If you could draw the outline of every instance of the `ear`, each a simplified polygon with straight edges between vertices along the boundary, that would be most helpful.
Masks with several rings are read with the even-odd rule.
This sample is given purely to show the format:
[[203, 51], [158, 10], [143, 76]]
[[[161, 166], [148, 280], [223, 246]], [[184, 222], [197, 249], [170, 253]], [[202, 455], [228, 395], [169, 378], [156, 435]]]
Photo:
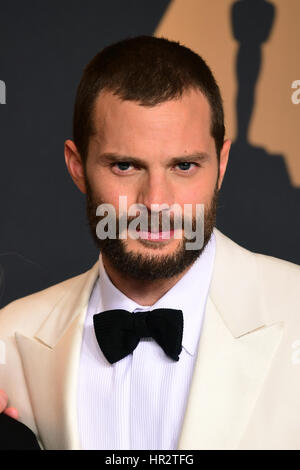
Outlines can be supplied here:
[[69, 173], [72, 179], [78, 188], [82, 193], [86, 194], [86, 188], [84, 174], [84, 168], [82, 160], [80, 155], [75, 144], [72, 140], [66, 140], [64, 146], [64, 152], [66, 165]]
[[220, 190], [223, 180], [227, 166], [231, 144], [231, 140], [227, 139], [228, 140], [225, 140], [222, 148], [220, 154], [219, 170], [219, 174], [218, 189]]

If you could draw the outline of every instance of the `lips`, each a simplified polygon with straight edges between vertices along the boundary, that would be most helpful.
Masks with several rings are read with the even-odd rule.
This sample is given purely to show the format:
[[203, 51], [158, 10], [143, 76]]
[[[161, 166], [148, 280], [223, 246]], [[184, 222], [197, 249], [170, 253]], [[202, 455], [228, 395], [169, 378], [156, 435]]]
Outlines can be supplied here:
[[171, 238], [174, 232], [173, 230], [169, 230], [171, 231], [164, 232], [160, 231], [152, 232], [139, 231], [140, 237], [140, 238], [150, 240], [160, 241], [161, 240], [167, 240]]

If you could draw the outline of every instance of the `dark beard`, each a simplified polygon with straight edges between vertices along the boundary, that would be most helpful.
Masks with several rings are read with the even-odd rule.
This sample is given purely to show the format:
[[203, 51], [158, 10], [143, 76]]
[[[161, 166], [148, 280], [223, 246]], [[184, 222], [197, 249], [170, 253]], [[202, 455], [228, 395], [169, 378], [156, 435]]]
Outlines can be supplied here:
[[[96, 208], [105, 201], [96, 201], [88, 181], [86, 177], [87, 199], [87, 215], [92, 236], [102, 254], [104, 254], [115, 269], [127, 277], [134, 279], [152, 281], [159, 279], [168, 279], [178, 275], [195, 262], [197, 258], [201, 255], [210, 239], [215, 224], [218, 198], [218, 190], [216, 184], [210, 208], [205, 207], [204, 237], [203, 246], [199, 249], [195, 249], [185, 250], [185, 242], [191, 243], [196, 239], [188, 239], [183, 235], [178, 247], [174, 253], [165, 255], [152, 255], [129, 252], [126, 251], [126, 240], [107, 238], [103, 240], [97, 237], [96, 231], [96, 227], [101, 217], [96, 216]], [[139, 241], [146, 246], [150, 246], [158, 250], [160, 243], [152, 243], [146, 240]], [[192, 229], [195, 233], [196, 227], [196, 217], [192, 218]], [[119, 221], [117, 218], [116, 225], [117, 238], [119, 233]], [[128, 217], [128, 225], [135, 217]], [[170, 229], [175, 228], [170, 219]]]

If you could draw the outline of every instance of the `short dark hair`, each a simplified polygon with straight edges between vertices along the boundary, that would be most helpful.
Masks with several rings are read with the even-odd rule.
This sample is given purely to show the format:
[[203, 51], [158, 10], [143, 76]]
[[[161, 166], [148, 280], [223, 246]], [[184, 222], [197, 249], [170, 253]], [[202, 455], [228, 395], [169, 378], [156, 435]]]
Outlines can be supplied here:
[[93, 121], [93, 112], [96, 99], [101, 91], [109, 91], [124, 100], [134, 101], [144, 106], [153, 106], [172, 99], [178, 98], [189, 89], [199, 89], [207, 98], [211, 108], [211, 134], [215, 141], [217, 155], [219, 159], [225, 133], [223, 104], [219, 88], [210, 69], [202, 58], [193, 51], [177, 42], [160, 37], [144, 36], [140, 36], [120, 41], [101, 50], [86, 66], [79, 84], [76, 97], [73, 120], [73, 139], [85, 165], [88, 152], [89, 138], [94, 134]]

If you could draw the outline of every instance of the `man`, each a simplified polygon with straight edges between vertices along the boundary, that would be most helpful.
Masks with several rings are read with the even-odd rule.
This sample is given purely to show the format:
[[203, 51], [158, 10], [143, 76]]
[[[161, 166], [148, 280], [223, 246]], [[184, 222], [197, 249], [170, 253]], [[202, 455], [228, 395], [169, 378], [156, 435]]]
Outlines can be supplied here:
[[[99, 261], [87, 272], [45, 290], [10, 303], [0, 313], [0, 334], [6, 349], [6, 362], [0, 368], [0, 385], [8, 394], [11, 406], [18, 408], [20, 419], [36, 433], [44, 449], [209, 449], [300, 448], [300, 374], [299, 267], [291, 263], [251, 252], [237, 245], [215, 228], [217, 197], [225, 174], [231, 142], [224, 139], [224, 122], [221, 96], [211, 71], [198, 55], [177, 43], [162, 38], [139, 37], [119, 42], [101, 51], [86, 67], [77, 92], [74, 116], [73, 139], [65, 142], [65, 157], [68, 170], [77, 187], [87, 195], [87, 212], [92, 233], [100, 250]], [[187, 250], [187, 235], [183, 227], [175, 225], [177, 214], [167, 209], [176, 206], [185, 209], [185, 204], [192, 205], [192, 214], [187, 218], [195, 229], [198, 225], [197, 204], [205, 206], [203, 245]], [[121, 230], [124, 213], [120, 206], [120, 196], [125, 197], [129, 207], [136, 203], [147, 210], [147, 227], [140, 230], [138, 239], [129, 236], [133, 215], [129, 213], [125, 229]], [[99, 222], [107, 214], [97, 211], [98, 206], [116, 208], [118, 237], [99, 238]], [[170, 214], [170, 229], [166, 230], [162, 220], [163, 214]], [[159, 225], [152, 227], [152, 213], [159, 215]]]

